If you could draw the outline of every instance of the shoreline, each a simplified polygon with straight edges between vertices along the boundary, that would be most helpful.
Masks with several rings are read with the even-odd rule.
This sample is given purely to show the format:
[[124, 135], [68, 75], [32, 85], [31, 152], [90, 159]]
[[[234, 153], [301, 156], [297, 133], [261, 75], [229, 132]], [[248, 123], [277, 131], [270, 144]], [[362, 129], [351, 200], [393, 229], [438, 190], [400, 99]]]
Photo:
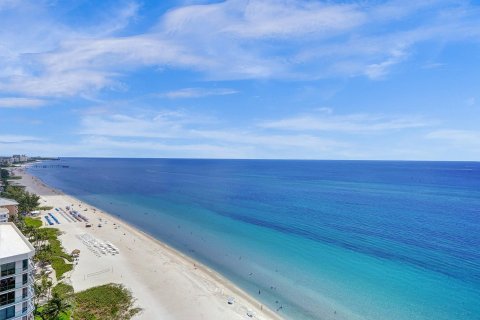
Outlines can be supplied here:
[[[85, 214], [92, 222], [93, 228], [86, 228], [83, 222], [69, 222], [55, 210], [51, 210], [63, 224], [52, 225], [65, 233], [60, 238], [64, 247], [69, 251], [75, 246], [81, 249], [80, 261], [69, 276], [70, 280], [76, 291], [83, 290], [90, 287], [111, 282], [121, 283], [131, 290], [138, 305], [145, 310], [133, 319], [150, 319], [154, 315], [156, 319], [189, 319], [193, 317], [197, 319], [283, 319], [282, 317], [226, 278], [214, 270], [130, 224], [113, 214], [100, 209], [50, 186], [26, 171], [26, 166], [14, 169], [15, 174], [23, 177], [17, 183], [26, 187], [28, 191], [33, 192], [41, 197], [41, 205], [48, 205], [56, 208], [71, 204], [78, 209], [87, 210]], [[103, 240], [107, 239], [120, 248], [120, 255], [113, 257], [101, 257], [89, 256], [89, 252], [78, 237], [79, 232], [90, 234]], [[89, 278], [93, 273], [88, 273], [96, 261], [105, 258], [109, 258], [112, 269], [102, 269], [103, 274], [96, 275], [94, 281]], [[104, 228], [96, 227], [95, 217], [104, 222]], [[236, 300], [233, 305], [226, 303], [231, 296]], [[142, 260], [136, 258], [147, 258], [148, 264], [141, 264]], [[133, 243], [125, 244], [124, 239], [133, 239]], [[165, 283], [173, 296], [165, 292]], [[115, 231], [108, 230], [107, 225], [111, 227], [113, 222]], [[157, 268], [163, 273], [158, 280]], [[82, 262], [85, 254], [88, 265]], [[80, 273], [84, 273], [83, 281]], [[195, 306], [190, 302], [198, 302]], [[117, 276], [120, 272], [120, 282]], [[155, 281], [150, 281], [153, 275]], [[150, 268], [151, 261], [154, 268]]]

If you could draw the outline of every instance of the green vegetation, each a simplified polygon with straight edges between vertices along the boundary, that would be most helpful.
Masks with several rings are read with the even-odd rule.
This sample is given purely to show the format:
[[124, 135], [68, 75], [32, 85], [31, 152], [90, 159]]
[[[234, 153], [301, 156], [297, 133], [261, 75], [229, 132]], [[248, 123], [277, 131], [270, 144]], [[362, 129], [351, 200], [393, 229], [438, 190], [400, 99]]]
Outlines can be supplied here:
[[52, 257], [51, 260], [51, 264], [56, 273], [56, 276], [57, 280], [63, 279], [62, 278], [64, 273], [68, 272], [72, 270], [73, 270], [73, 265], [68, 263], [65, 263], [64, 259], [63, 259], [59, 257]]
[[[41, 320], [45, 319], [52, 320], [70, 320], [72, 311], [70, 310], [65, 313], [63, 313], [59, 315], [55, 318], [48, 318], [44, 313], [44, 309], [43, 307], [39, 307], [36, 311], [35, 317], [34, 320]], [[40, 316], [41, 313], [44, 317]]]
[[35, 320], [70, 320], [73, 307], [73, 305], [71, 304], [73, 296], [68, 297], [62, 296], [56, 291], [52, 291], [52, 296], [50, 300], [46, 304], [41, 307], [37, 308], [35, 312]]
[[60, 236], [61, 232], [55, 228], [39, 228], [43, 225], [39, 219], [19, 216], [17, 220], [17, 225], [22, 232], [29, 240], [36, 249], [36, 254], [34, 259], [44, 265], [47, 264], [51, 264], [56, 274], [57, 280], [62, 279], [64, 273], [71, 271], [73, 268], [73, 264], [68, 262], [73, 262], [73, 259], [71, 255], [65, 252], [58, 237]]
[[53, 320], [70, 320], [73, 310], [74, 294], [74, 290], [72, 286], [64, 283], [58, 283], [51, 291], [52, 295], [52, 299], [44, 306], [37, 309], [35, 320], [40, 320], [44, 319]]
[[60, 240], [58, 240], [58, 237], [61, 233], [58, 229], [54, 228], [43, 228], [39, 230], [46, 233], [50, 246], [50, 250], [52, 251], [53, 255], [61, 257], [72, 263], [73, 259], [70, 254], [67, 253], [63, 251]]
[[73, 269], [73, 264], [65, 262], [73, 262], [73, 257], [64, 251], [58, 236], [61, 234], [59, 230], [54, 228], [36, 228], [33, 237], [35, 239], [34, 244], [38, 244], [38, 246], [36, 258], [43, 263], [50, 263], [55, 271], [57, 280], [62, 280], [63, 274]]
[[6, 169], [1, 168], [0, 171], [0, 177], [3, 181], [3, 179], [8, 179], [10, 175], [8, 170]]
[[37, 275], [35, 280], [34, 287], [34, 293], [35, 291], [34, 299], [34, 303], [37, 308], [39, 302], [43, 299], [48, 299], [51, 293], [52, 286], [53, 284], [49, 277], [48, 276], [43, 270], [39, 275]]
[[64, 283], [59, 283], [52, 289], [52, 293], [57, 293], [60, 297], [67, 298], [73, 298], [74, 290], [72, 286]]
[[25, 225], [26, 227], [35, 228], [40, 228], [42, 225], [42, 223], [40, 219], [33, 218], [29, 217], [25, 217], [24, 220]]
[[61, 315], [67, 315], [67, 313], [72, 307], [73, 306], [69, 303], [69, 299], [65, 299], [55, 292], [53, 292], [52, 297], [48, 302], [43, 308], [43, 310], [42, 314], [44, 314], [47, 316], [43, 319], [56, 319]]
[[51, 210], [54, 208], [50, 206], [40, 206], [39, 200], [40, 198], [38, 195], [25, 191], [25, 187], [21, 186], [14, 186], [9, 184], [9, 180], [21, 179], [21, 176], [11, 176], [8, 170], [4, 169], [0, 169], [1, 173], [1, 179], [5, 188], [5, 189], [1, 194], [2, 197], [4, 197], [16, 200], [19, 204], [19, 212], [30, 212], [34, 210]]
[[108, 284], [106, 285], [98, 286], [75, 294], [75, 307], [73, 315], [73, 319], [98, 320], [130, 319], [135, 315], [141, 312], [141, 309], [134, 307], [135, 300], [132, 296], [130, 291], [120, 284]]
[[16, 200], [19, 204], [18, 208], [20, 212], [31, 212], [40, 205], [39, 201], [40, 197], [38, 195], [28, 192], [22, 187], [9, 185], [7, 184], [4, 191], [2, 192], [2, 196], [8, 198]]
[[9, 171], [6, 169], [0, 168], [0, 179], [2, 183], [5, 187], [9, 185], [8, 180], [8, 179], [10, 175]]
[[[51, 264], [56, 274], [57, 280], [62, 279], [65, 272], [73, 270], [73, 263], [66, 263], [66, 261], [72, 262], [73, 258], [64, 251], [58, 238], [61, 233], [58, 229], [52, 228], [41, 228], [42, 224], [40, 219], [28, 217], [24, 217], [20, 215], [16, 221], [17, 225], [34, 246], [36, 250], [36, 254], [34, 259], [42, 265]], [[34, 285], [35, 297], [35, 320], [70, 320], [73, 308], [73, 299], [74, 301], [73, 288], [71, 286], [60, 282], [56, 286], [52, 288], [52, 282], [44, 271], [35, 277], [37, 278]], [[40, 299], [47, 299], [48, 303], [39, 306]]]
[[62, 283], [60, 283], [51, 290], [51, 299], [44, 305], [36, 309], [35, 320], [68, 320], [72, 319], [79, 320], [109, 320], [118, 319], [127, 320], [141, 312], [141, 308], [134, 307], [135, 300], [132, 296], [130, 291], [120, 284], [110, 284], [94, 287], [78, 293], [74, 293], [72, 286]]

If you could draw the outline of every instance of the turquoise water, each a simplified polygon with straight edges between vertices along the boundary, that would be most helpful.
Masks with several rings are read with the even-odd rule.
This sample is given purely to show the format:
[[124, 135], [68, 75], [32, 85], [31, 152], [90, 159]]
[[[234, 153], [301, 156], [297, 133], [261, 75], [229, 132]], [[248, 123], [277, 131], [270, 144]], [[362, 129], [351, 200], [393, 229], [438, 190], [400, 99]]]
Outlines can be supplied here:
[[480, 163], [456, 162], [310, 161], [220, 160], [142, 159], [103, 159], [67, 158], [52, 163], [69, 165], [69, 169], [49, 168], [31, 168], [30, 172], [55, 187], [110, 212], [215, 269], [288, 319], [480, 319]]

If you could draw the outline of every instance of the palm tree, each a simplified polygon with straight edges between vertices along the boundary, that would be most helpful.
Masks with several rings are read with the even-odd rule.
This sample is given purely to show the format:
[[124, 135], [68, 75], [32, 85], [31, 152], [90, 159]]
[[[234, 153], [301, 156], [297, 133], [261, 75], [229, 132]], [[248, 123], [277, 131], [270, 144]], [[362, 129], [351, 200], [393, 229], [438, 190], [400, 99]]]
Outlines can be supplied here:
[[47, 281], [46, 282], [47, 299], [52, 296], [51, 295], [53, 286], [53, 284], [49, 277]]
[[57, 319], [57, 318], [61, 313], [66, 314], [67, 314], [68, 310], [72, 308], [72, 306], [67, 300], [60, 296], [57, 292], [53, 292], [52, 297], [49, 301], [44, 307], [40, 315], [43, 320]]
[[41, 284], [42, 283], [34, 282], [34, 287], [33, 285], [34, 291], [34, 302], [35, 306], [37, 306], [42, 295], [43, 288]]

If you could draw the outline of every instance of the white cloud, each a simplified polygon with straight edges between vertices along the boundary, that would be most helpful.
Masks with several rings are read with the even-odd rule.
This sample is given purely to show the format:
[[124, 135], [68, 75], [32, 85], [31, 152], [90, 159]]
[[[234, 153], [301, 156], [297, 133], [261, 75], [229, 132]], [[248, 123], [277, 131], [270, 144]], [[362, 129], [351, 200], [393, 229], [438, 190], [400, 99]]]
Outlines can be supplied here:
[[47, 102], [48, 101], [37, 99], [28, 98], [16, 97], [11, 97], [7, 98], [0, 98], [0, 108], [34, 108], [44, 106]]
[[[281, 120], [262, 121], [258, 126], [244, 127], [227, 126], [222, 121], [190, 113], [174, 111], [136, 111], [138, 115], [116, 114], [82, 114], [81, 129], [78, 133], [80, 138], [74, 145], [66, 145], [25, 135], [0, 135], [0, 149], [5, 151], [27, 153], [71, 156], [177, 157], [234, 158], [359, 159], [456, 159], [457, 154], [450, 151], [457, 150], [463, 159], [474, 159], [480, 155], [480, 132], [465, 130], [435, 130], [426, 135], [422, 133], [434, 123], [421, 118], [411, 117], [388, 117], [364, 114], [337, 115], [328, 108], [309, 118], [304, 115]], [[373, 143], [365, 144], [363, 138], [358, 139], [358, 133], [382, 133], [376, 135]], [[393, 130], [402, 130], [401, 136], [386, 134]], [[412, 145], [414, 139], [416, 144]]]
[[105, 21], [99, 25], [94, 25], [94, 31], [99, 35], [110, 35], [118, 31], [124, 30], [131, 22], [138, 19], [138, 12], [140, 8], [139, 4], [133, 1], [129, 2], [122, 6], [121, 3], [117, 3], [118, 7], [113, 9], [113, 12], [105, 12], [106, 17]]
[[452, 160], [463, 161], [471, 160], [472, 161], [479, 161], [480, 157], [480, 131], [476, 130], [454, 129], [439, 129], [428, 133], [424, 137], [428, 144], [425, 149], [429, 151], [430, 155], [430, 159]]
[[[164, 112], [156, 114], [148, 114], [141, 116], [130, 116], [119, 114], [108, 116], [85, 116], [82, 121], [82, 128], [79, 133], [87, 139], [95, 139], [116, 141], [116, 145], [120, 146], [138, 143], [137, 149], [147, 145], [162, 145], [164, 150], [175, 151], [187, 149], [191, 150], [192, 145], [204, 145], [215, 146], [222, 150], [232, 150], [226, 154], [232, 154], [233, 150], [249, 151], [242, 157], [280, 157], [293, 148], [299, 152], [304, 152], [302, 156], [311, 157], [318, 156], [327, 151], [336, 148], [345, 148], [347, 144], [331, 139], [309, 134], [291, 134], [273, 133], [255, 128], [224, 128], [221, 122], [217, 122], [190, 114], [174, 112]], [[301, 157], [301, 153], [296, 153], [291, 156]], [[213, 149], [208, 147], [206, 151]], [[215, 154], [216, 158], [221, 154]]]
[[469, 130], [447, 129], [441, 129], [443, 130], [438, 130], [430, 132], [425, 136], [429, 139], [441, 140], [459, 146], [468, 146], [477, 148], [480, 148], [480, 131]]
[[362, 114], [335, 115], [331, 113], [321, 113], [317, 114], [306, 114], [283, 119], [266, 121], [258, 124], [263, 128], [294, 131], [324, 131], [335, 132], [358, 133], [367, 133], [417, 128], [427, 127], [435, 124], [435, 121], [427, 120], [420, 117], [396, 117], [380, 115]]
[[84, 116], [81, 121], [81, 129], [79, 133], [85, 135], [120, 137], [157, 138], [182, 138], [182, 131], [185, 126], [191, 123], [201, 124], [205, 121], [200, 117], [197, 119], [191, 116], [188, 116], [180, 112], [159, 112], [155, 113], [149, 113], [145, 115], [135, 116], [120, 114], [116, 114], [105, 116], [93, 115]]
[[[259, 135], [248, 133], [247, 140], [235, 138], [236, 133], [216, 132], [219, 136], [198, 141], [193, 138], [182, 140], [146, 139], [132, 139], [107, 136], [87, 136], [82, 139], [82, 154], [89, 154], [92, 150], [98, 150], [98, 154], [103, 156], [108, 155], [116, 156], [153, 157], [234, 158], [292, 158], [296, 159], [303, 158], [324, 158], [333, 151], [340, 153], [344, 150], [345, 144], [329, 141], [306, 135], [288, 136]], [[214, 131], [208, 133], [202, 132], [196, 132], [203, 136], [208, 135]], [[292, 147], [296, 147], [295, 152], [291, 152]]]
[[158, 95], [172, 99], [185, 98], [197, 98], [211, 96], [218, 96], [229, 95], [238, 93], [238, 91], [232, 89], [224, 88], [217, 88], [213, 89], [203, 88], [185, 88], [177, 90], [168, 92]]
[[[436, 122], [418, 117], [390, 117], [378, 115], [360, 114], [335, 115], [330, 108], [320, 108], [316, 114], [301, 115], [279, 120], [265, 120], [252, 127], [226, 127], [220, 120], [204, 119], [194, 114], [179, 112], [146, 113], [140, 116], [132, 116], [123, 114], [107, 115], [88, 115], [83, 118], [80, 134], [89, 141], [112, 141], [113, 145], [123, 148], [131, 145], [134, 149], [142, 149], [147, 146], [155, 146], [173, 156], [179, 156], [184, 151], [194, 157], [193, 146], [209, 146], [205, 152], [200, 152], [203, 156], [207, 152], [212, 151], [212, 157], [221, 157], [220, 153], [214, 155], [212, 150], [224, 150], [227, 154], [232, 154], [237, 150], [236, 155], [249, 158], [352, 158], [370, 158], [376, 155], [380, 158], [385, 158], [389, 155], [380, 155], [378, 150], [367, 152], [351, 143], [358, 133], [382, 133], [401, 130], [408, 134], [414, 129], [430, 127]], [[344, 134], [342, 139], [332, 138], [330, 134], [340, 132]], [[392, 150], [397, 142], [401, 144], [397, 148], [405, 148], [402, 141], [393, 141]]]
[[161, 28], [170, 33], [181, 33], [200, 34], [206, 31], [215, 31], [215, 35], [230, 34], [238, 37], [251, 38], [289, 38], [293, 36], [301, 36], [314, 34], [319, 35], [331, 34], [337, 31], [348, 30], [365, 22], [366, 16], [356, 5], [336, 4], [325, 4], [312, 2], [292, 1], [276, 1], [268, 0], [254, 1], [234, 0], [215, 4], [205, 5], [189, 6], [173, 10], [163, 18]]
[[[16, 6], [7, 6], [4, 13], [0, 13], [0, 91], [41, 96], [70, 96], [93, 93], [101, 89], [119, 87], [129, 72], [145, 67], [179, 68], [198, 71], [208, 79], [224, 80], [243, 79], [344, 77], [364, 75], [371, 78], [382, 78], [395, 66], [410, 57], [413, 46], [426, 41], [448, 42], [477, 39], [480, 34], [479, 11], [464, 1], [436, 0], [408, 3], [396, 1], [341, 4], [286, 0], [231, 0], [220, 3], [177, 7], [160, 16], [156, 26], [144, 33], [118, 36], [118, 31], [126, 29], [131, 22], [142, 17], [138, 13], [139, 7], [134, 1], [109, 12], [112, 17], [105, 22], [74, 28], [57, 20], [39, 3], [23, 4], [21, 10]], [[409, 22], [412, 16], [422, 17], [414, 23]], [[23, 28], [33, 23], [36, 28]]]
[[1, 135], [0, 136], [0, 144], [13, 144], [29, 142], [38, 142], [43, 140], [37, 137], [21, 135], [19, 135], [3, 134]]
[[379, 63], [375, 63], [373, 64], [367, 65], [365, 69], [365, 73], [369, 78], [374, 79], [378, 79], [386, 75], [390, 67], [399, 63], [405, 58], [406, 54], [403, 50], [393, 50], [390, 55], [386, 60]]

